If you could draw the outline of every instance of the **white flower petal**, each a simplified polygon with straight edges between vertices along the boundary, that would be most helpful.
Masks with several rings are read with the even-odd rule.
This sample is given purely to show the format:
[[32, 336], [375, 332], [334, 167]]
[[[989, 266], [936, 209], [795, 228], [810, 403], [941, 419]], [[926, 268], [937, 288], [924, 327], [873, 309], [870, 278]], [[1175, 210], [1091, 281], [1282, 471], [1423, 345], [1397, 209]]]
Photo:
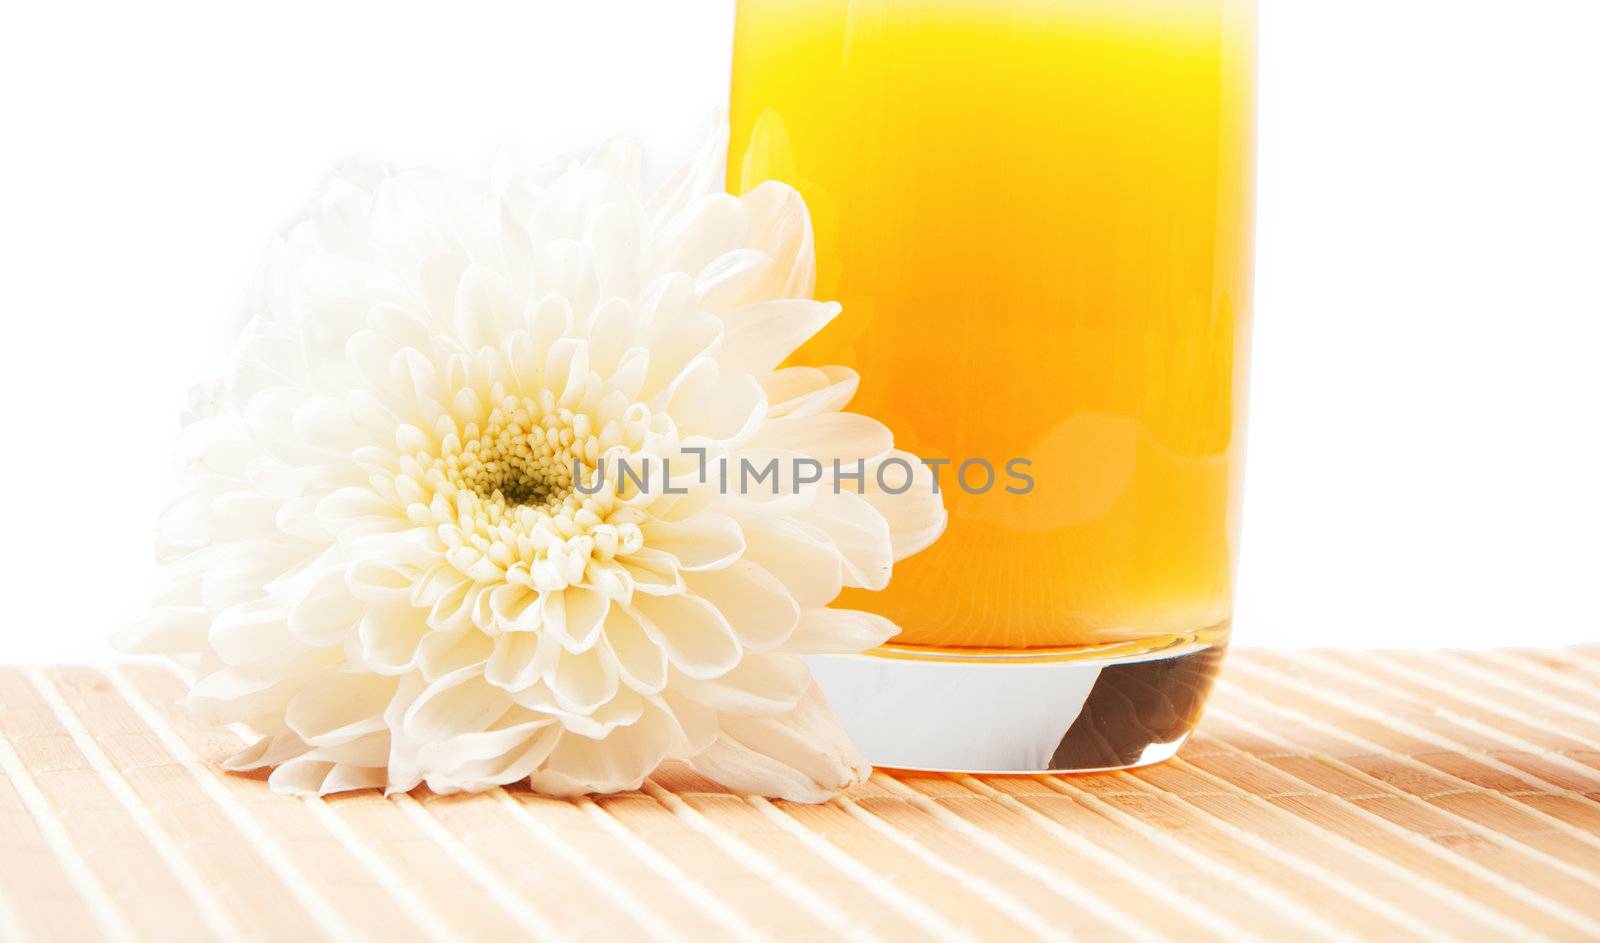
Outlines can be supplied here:
[[336, 568], [329, 568], [316, 584], [289, 609], [287, 620], [287, 631], [297, 639], [314, 646], [324, 646], [338, 643], [357, 626], [366, 610], [365, 604], [350, 593], [344, 572]]
[[725, 372], [762, 375], [771, 371], [834, 318], [842, 308], [836, 303], [791, 299], [750, 304], [721, 315], [724, 325], [723, 344], [717, 358]]
[[477, 631], [462, 629], [452, 632], [431, 632], [423, 638], [418, 647], [415, 668], [428, 681], [434, 681], [468, 668], [479, 668], [486, 664], [493, 650], [493, 641]]
[[791, 367], [782, 369], [768, 375], [762, 382], [769, 399], [768, 414], [769, 418], [799, 417], [841, 411], [853, 397], [859, 385], [859, 374], [846, 367], [829, 366], [820, 368], [810, 367]]
[[268, 540], [250, 540], [226, 545], [226, 550], [200, 572], [200, 599], [209, 610], [219, 611], [233, 605], [258, 599], [266, 585], [275, 578], [304, 562], [305, 550], [300, 546]]
[[225, 758], [220, 764], [225, 770], [245, 772], [277, 765], [306, 753], [310, 748], [295, 735], [288, 733], [262, 737], [249, 746]]
[[670, 178], [647, 202], [646, 208], [653, 224], [658, 226], [679, 213], [702, 195], [717, 189], [723, 176], [728, 142], [728, 123], [724, 120], [718, 120], [711, 135], [693, 159]]
[[253, 491], [240, 489], [224, 492], [211, 501], [205, 512], [210, 525], [209, 538], [215, 541], [232, 541], [274, 536], [277, 528], [277, 515], [284, 502]]
[[411, 567], [386, 560], [368, 559], [359, 559], [351, 564], [346, 573], [347, 584], [356, 598], [371, 604], [409, 603], [417, 574]]
[[722, 613], [701, 597], [681, 593], [667, 596], [639, 596], [629, 611], [640, 623], [647, 635], [664, 649], [673, 666], [691, 678], [713, 678], [725, 673], [737, 664], [741, 655], [741, 648], [735, 634]]
[[204, 607], [203, 590], [205, 576], [222, 560], [233, 554], [236, 548], [232, 545], [215, 545], [200, 548], [177, 559], [166, 563], [153, 579], [150, 593], [152, 606], [185, 607]]
[[423, 767], [441, 771], [447, 776], [456, 775], [463, 765], [504, 756], [509, 753], [520, 754], [554, 724], [554, 720], [520, 708], [513, 708], [489, 729], [461, 734], [436, 743], [429, 744], [418, 751], [418, 761]]
[[212, 621], [208, 637], [211, 648], [224, 662], [234, 665], [244, 665], [283, 657], [304, 651], [308, 647], [290, 635], [287, 623], [288, 614], [281, 604], [268, 597], [230, 606], [218, 613]]
[[317, 503], [315, 512], [318, 520], [335, 532], [348, 537], [369, 533], [390, 531], [405, 525], [393, 504], [369, 488], [361, 487], [347, 487], [332, 493]]
[[277, 794], [304, 797], [325, 795], [368, 788], [382, 788], [387, 782], [386, 769], [381, 766], [361, 766], [316, 759], [311, 753], [285, 762], [276, 767], [268, 779], [269, 787]]
[[628, 301], [622, 298], [613, 297], [603, 302], [595, 313], [591, 335], [590, 366], [597, 374], [608, 377], [616, 371], [633, 338], [631, 334], [636, 321], [636, 315]]
[[679, 427], [686, 436], [704, 437], [732, 447], [746, 442], [761, 429], [766, 407], [765, 392], [754, 378], [743, 374], [719, 376], [708, 385], [698, 408], [678, 410], [675, 415], [680, 416]]
[[364, 612], [356, 628], [360, 665], [377, 673], [394, 675], [410, 671], [416, 667], [416, 658], [420, 644], [430, 631], [426, 621], [426, 612], [404, 603], [398, 604], [374, 603]]
[[887, 455], [893, 447], [892, 435], [886, 426], [874, 419], [854, 413], [821, 413], [817, 414], [769, 420], [749, 443], [752, 448], [781, 448], [802, 452], [820, 461], [830, 472], [836, 459], [843, 469], [853, 470], [858, 461], [873, 462]]
[[453, 315], [457, 337], [468, 351], [486, 347], [496, 348], [511, 331], [520, 326], [520, 312], [512, 286], [504, 277], [484, 266], [473, 263], [462, 273], [454, 298]]
[[840, 556], [826, 535], [796, 522], [784, 520], [770, 521], [745, 521], [747, 547], [745, 558], [759, 565], [780, 580], [788, 589], [793, 598], [803, 606], [825, 605], [837, 597], [845, 582], [845, 570]]
[[606, 596], [593, 590], [572, 587], [559, 592], [547, 593], [544, 598], [542, 630], [567, 650], [575, 653], [591, 650], [599, 638], [610, 603]]
[[680, 522], [653, 521], [640, 527], [650, 548], [670, 554], [677, 560], [679, 569], [688, 572], [714, 569], [726, 566], [738, 558], [745, 548], [743, 533], [737, 522], [726, 514], [702, 513]]
[[803, 199], [793, 187], [775, 180], [767, 180], [752, 188], [740, 197], [740, 202], [751, 219], [751, 242], [773, 261], [763, 280], [749, 286], [747, 297], [751, 300], [766, 298], [811, 298], [815, 281], [815, 255], [811, 220]]
[[722, 462], [715, 463], [709, 473], [722, 497], [722, 505], [742, 521], [765, 521], [781, 519], [798, 514], [811, 504], [818, 489], [822, 473], [809, 457], [791, 450], [742, 448]]
[[670, 753], [674, 759], [688, 759], [704, 751], [714, 743], [720, 731], [720, 717], [714, 709], [671, 688], [665, 688], [656, 697], [656, 702], [666, 710], [677, 727], [678, 733]]
[[578, 318], [587, 320], [599, 298], [599, 281], [588, 246], [574, 239], [557, 239], [543, 246], [536, 254], [534, 283], [541, 293], [561, 295], [569, 301], [573, 312]]
[[[563, 728], [552, 721], [543, 721], [538, 725], [528, 724], [526, 732], [519, 730], [502, 734], [498, 731], [463, 735], [429, 750], [419, 751], [419, 760], [432, 770], [426, 778], [430, 788], [440, 794], [468, 791], [482, 791], [494, 786], [511, 784], [525, 779], [542, 765], [563, 736]], [[508, 740], [516, 742], [503, 752], [478, 758], [472, 757]]]
[[723, 335], [724, 327], [718, 319], [704, 314], [692, 313], [675, 319], [665, 324], [653, 324], [649, 350], [649, 367], [643, 386], [643, 392], [650, 394], [670, 388], [703, 357], [708, 357]]
[[747, 656], [731, 671], [713, 680], [684, 679], [675, 689], [681, 690], [689, 697], [719, 712], [744, 716], [766, 716], [782, 714], [794, 709], [811, 685], [811, 678], [805, 662], [797, 656], [784, 654], [752, 654]]
[[827, 536], [839, 554], [849, 578], [848, 585], [880, 591], [888, 585], [894, 560], [890, 531], [887, 523], [865, 499], [849, 492], [825, 488], [819, 489], [812, 504], [796, 518]]
[[718, 741], [691, 761], [696, 770], [730, 789], [810, 803], [824, 802], [840, 791], [866, 780], [872, 769], [856, 751], [814, 684], [792, 712], [775, 717], [736, 717], [724, 719]]
[[689, 575], [686, 580], [690, 592], [704, 598], [725, 615], [745, 649], [758, 652], [775, 650], [785, 643], [798, 624], [801, 609], [781, 580], [754, 563], [742, 559], [723, 569]]
[[667, 757], [667, 747], [676, 731], [673, 723], [660, 708], [648, 705], [637, 722], [611, 730], [602, 741], [571, 735], [563, 736], [548, 758], [546, 772], [533, 774], [529, 779], [535, 788], [558, 794], [569, 794], [573, 791], [594, 792], [614, 792], [640, 788], [645, 777]]
[[572, 713], [588, 715], [617, 695], [620, 682], [618, 666], [610, 651], [604, 646], [597, 646], [580, 653], [565, 651], [560, 652], [554, 665], [545, 672], [545, 680], [560, 707]]
[[701, 195], [691, 202], [679, 213], [664, 221], [662, 242], [671, 247], [662, 264], [670, 270], [694, 273], [701, 271], [717, 258], [742, 246], [749, 238], [749, 222], [747, 214], [738, 199], [726, 193], [714, 192]]
[[797, 627], [783, 646], [783, 651], [795, 654], [845, 654], [866, 651], [883, 644], [900, 632], [899, 627], [886, 618], [869, 612], [814, 606], [803, 608]]
[[207, 634], [211, 619], [203, 609], [179, 607], [156, 607], [143, 617], [126, 626], [113, 637], [113, 645], [120, 651], [132, 654], [141, 653], [187, 653], [201, 650], [207, 643]]
[[663, 595], [682, 591], [683, 583], [676, 558], [666, 553], [646, 547], [618, 559], [640, 592], [651, 595]]
[[[518, 691], [531, 686], [550, 666], [558, 655], [559, 645], [552, 641], [546, 641], [538, 634], [527, 632], [509, 632], [499, 635], [494, 642], [494, 649], [484, 668], [485, 679], [491, 684], [509, 691]], [[541, 652], [545, 655], [541, 661]]]
[[542, 684], [515, 694], [513, 700], [518, 705], [558, 719], [565, 730], [590, 739], [605, 739], [613, 730], [635, 723], [645, 710], [645, 699], [630, 689], [620, 689], [618, 695], [587, 714], [571, 712], [561, 705], [547, 686]]
[[[888, 458], [898, 458], [914, 471], [915, 476], [903, 490], [896, 493], [884, 490], [875, 472], [868, 472], [863, 497], [884, 518], [889, 528], [895, 561], [899, 561], [929, 546], [943, 533], [948, 521], [948, 515], [941, 495], [936, 491], [932, 471], [909, 452], [893, 451]], [[900, 489], [905, 477], [901, 468], [897, 468], [885, 473], [891, 488]]]
[[665, 650], [651, 639], [637, 619], [624, 606], [615, 606], [608, 612], [604, 632], [604, 642], [618, 663], [620, 679], [631, 688], [643, 694], [654, 694], [666, 686], [668, 675], [668, 663]]
[[695, 278], [695, 291], [705, 309], [714, 312], [724, 311], [737, 306], [753, 295], [759, 294], [757, 287], [767, 276], [774, 263], [765, 253], [752, 249], [736, 248], [712, 260]]
[[330, 746], [348, 742], [373, 733], [387, 730], [383, 720], [384, 711], [396, 688], [393, 678], [344, 672], [327, 673], [299, 690], [287, 705], [285, 723], [303, 742], [313, 746]]
[[454, 735], [484, 730], [507, 711], [512, 704], [504, 691], [488, 683], [477, 666], [470, 666], [442, 677], [428, 686], [409, 707], [404, 717], [402, 728], [406, 736], [422, 744], [439, 742]]
[[637, 208], [614, 203], [600, 207], [591, 220], [587, 236], [592, 253], [591, 258], [605, 296], [615, 298], [635, 298], [639, 295], [648, 261], [644, 254], [648, 246], [648, 238], [644, 231], [645, 221]]

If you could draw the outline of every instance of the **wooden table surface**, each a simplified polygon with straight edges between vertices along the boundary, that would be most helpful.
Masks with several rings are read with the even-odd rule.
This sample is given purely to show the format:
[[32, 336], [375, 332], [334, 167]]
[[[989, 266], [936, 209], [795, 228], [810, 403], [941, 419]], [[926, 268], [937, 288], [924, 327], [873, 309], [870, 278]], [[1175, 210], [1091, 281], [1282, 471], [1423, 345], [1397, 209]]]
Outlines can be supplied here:
[[213, 762], [237, 745], [233, 734], [196, 728], [174, 706], [181, 680], [155, 665], [0, 670], [0, 939], [11, 940], [631, 940], [646, 939], [1059, 940], [1600, 940], [1600, 648], [1558, 651], [1233, 653], [1201, 730], [1174, 761], [1132, 773], [1019, 777], [885, 775], [823, 807], [734, 796], [682, 769], [666, 769], [640, 793], [566, 802], [511, 789], [473, 796], [352, 794], [310, 801], [272, 795], [260, 779], [220, 773]]

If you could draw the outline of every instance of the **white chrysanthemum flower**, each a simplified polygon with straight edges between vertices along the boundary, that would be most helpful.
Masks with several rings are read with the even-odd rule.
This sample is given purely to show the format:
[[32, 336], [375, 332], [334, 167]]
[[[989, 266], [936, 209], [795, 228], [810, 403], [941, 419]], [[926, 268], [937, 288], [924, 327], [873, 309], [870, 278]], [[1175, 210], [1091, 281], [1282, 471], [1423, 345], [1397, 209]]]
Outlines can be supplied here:
[[[733, 789], [818, 802], [868, 771], [811, 681], [802, 654], [861, 652], [897, 631], [871, 613], [827, 608], [843, 587], [883, 588], [894, 562], [935, 540], [946, 518], [926, 468], [898, 451], [883, 424], [843, 411], [857, 384], [850, 369], [778, 366], [838, 310], [813, 299], [812, 231], [795, 191], [771, 182], [740, 198], [711, 192], [723, 146], [717, 143], [651, 201], [641, 199], [632, 148], [618, 147], [535, 174], [498, 171], [490, 187], [437, 175], [354, 167], [333, 176], [307, 219], [276, 246], [230, 372], [201, 395], [179, 438], [181, 494], [161, 519], [158, 556], [164, 567], [151, 614], [118, 637], [125, 650], [200, 656], [189, 708], [208, 723], [242, 723], [261, 735], [229, 768], [273, 767], [273, 788], [308, 795], [355, 788], [476, 790], [522, 780], [554, 795], [633, 789], [666, 758], [680, 758]], [[763, 472], [777, 458], [780, 482], [741, 487], [741, 462]]]

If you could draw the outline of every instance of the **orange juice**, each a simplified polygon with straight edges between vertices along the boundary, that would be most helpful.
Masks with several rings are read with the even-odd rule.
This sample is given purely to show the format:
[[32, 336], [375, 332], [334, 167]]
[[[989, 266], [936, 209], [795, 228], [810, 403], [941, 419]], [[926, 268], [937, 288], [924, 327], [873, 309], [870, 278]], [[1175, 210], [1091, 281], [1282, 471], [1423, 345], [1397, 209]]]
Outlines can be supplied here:
[[[902, 626], [898, 645], [1019, 650], [1223, 640], [1229, 623], [1239, 521], [1246, 354], [1250, 308], [1253, 169], [1254, 7], [1237, 0], [740, 0], [737, 13], [728, 182], [735, 193], [775, 177], [798, 187], [813, 213], [818, 257], [817, 297], [842, 301], [844, 313], [797, 355], [796, 362], [854, 366], [863, 379], [851, 408], [885, 421], [903, 449], [937, 460], [951, 523], [939, 543], [898, 565], [885, 593], [850, 592], [838, 604], [881, 611]], [[998, 481], [978, 494], [959, 486], [957, 468], [976, 458], [987, 462]], [[972, 464], [965, 479], [977, 490], [984, 466]]]

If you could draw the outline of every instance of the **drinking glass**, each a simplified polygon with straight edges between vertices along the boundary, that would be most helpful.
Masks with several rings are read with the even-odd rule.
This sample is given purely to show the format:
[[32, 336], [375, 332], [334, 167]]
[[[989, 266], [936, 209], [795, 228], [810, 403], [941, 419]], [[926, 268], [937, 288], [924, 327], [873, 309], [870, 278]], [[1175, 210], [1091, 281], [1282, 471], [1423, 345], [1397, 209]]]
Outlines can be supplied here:
[[870, 761], [890, 767], [994, 772], [1126, 768], [1171, 757], [1195, 725], [1227, 644], [1238, 543], [1252, 253], [1255, 2], [1246, 0], [738, 0], [735, 34], [728, 185], [737, 194], [771, 178], [796, 186], [812, 212], [818, 263], [817, 298], [840, 300], [844, 311], [791, 362], [846, 365], [862, 375], [851, 409], [886, 421], [900, 446], [933, 463], [950, 517], [944, 537], [897, 566], [886, 592], [849, 591], [837, 604], [883, 612], [903, 629], [891, 643], [865, 656], [814, 658], [817, 679]]

